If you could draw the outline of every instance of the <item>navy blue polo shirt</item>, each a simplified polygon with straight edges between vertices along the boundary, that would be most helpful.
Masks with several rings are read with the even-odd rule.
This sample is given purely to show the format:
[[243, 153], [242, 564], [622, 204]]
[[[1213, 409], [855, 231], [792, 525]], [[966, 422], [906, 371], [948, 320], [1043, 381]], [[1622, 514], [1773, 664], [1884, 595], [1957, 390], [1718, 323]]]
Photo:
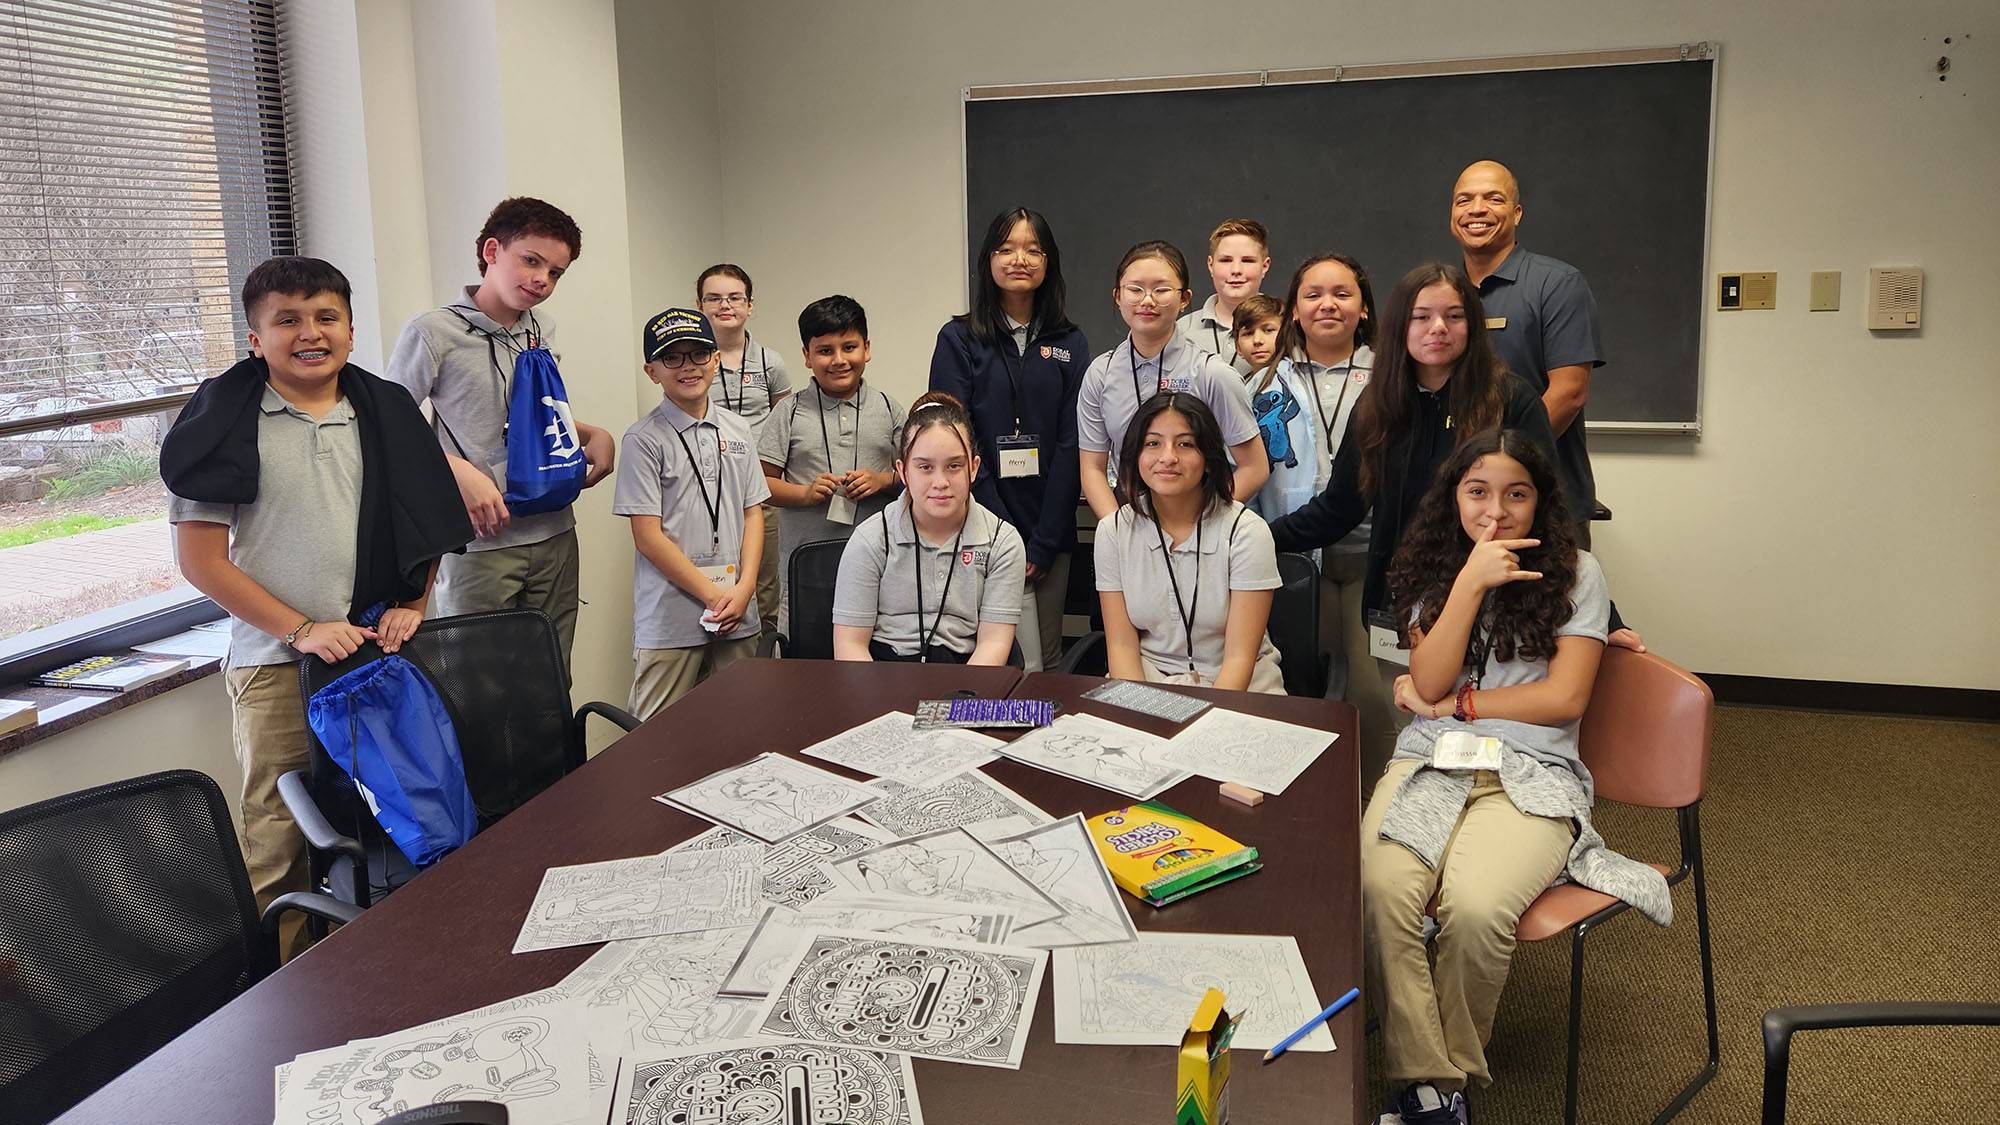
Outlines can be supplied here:
[[[1074, 550], [1076, 543], [1076, 511], [1080, 490], [1076, 419], [1078, 389], [1092, 357], [1083, 332], [1073, 327], [1053, 332], [1032, 328], [1024, 354], [1016, 351], [1015, 337], [1007, 336], [988, 343], [976, 339], [965, 317], [947, 322], [937, 336], [928, 389], [950, 393], [968, 406], [982, 467], [973, 487], [977, 501], [1015, 527], [1023, 539], [1028, 563], [1047, 568], [1057, 554]], [[1018, 432], [1037, 437], [1040, 476], [1000, 479], [999, 438]]]
[[[1604, 360], [1594, 299], [1582, 273], [1568, 263], [1516, 247], [1478, 287], [1489, 326], [1488, 337], [1509, 370], [1527, 382], [1539, 395], [1547, 392], [1549, 370], [1572, 365], [1603, 366]], [[1586, 530], [1595, 501], [1594, 479], [1587, 450], [1584, 411], [1580, 411], [1566, 431], [1555, 439], [1566, 498], [1576, 523]]]

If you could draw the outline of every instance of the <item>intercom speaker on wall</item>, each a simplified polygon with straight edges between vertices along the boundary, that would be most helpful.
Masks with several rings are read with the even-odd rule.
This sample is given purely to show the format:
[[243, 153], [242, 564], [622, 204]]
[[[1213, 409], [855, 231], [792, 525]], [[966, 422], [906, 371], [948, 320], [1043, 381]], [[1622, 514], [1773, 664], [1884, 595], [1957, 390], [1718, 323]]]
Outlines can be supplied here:
[[1870, 330], [1913, 330], [1921, 327], [1921, 313], [1923, 286], [1923, 269], [1914, 267], [1870, 268], [1869, 273], [1869, 300], [1867, 326]]
[[1718, 275], [1717, 294], [1717, 309], [1724, 311], [1744, 309], [1776, 309], [1776, 273], [1766, 272], [1727, 273]]

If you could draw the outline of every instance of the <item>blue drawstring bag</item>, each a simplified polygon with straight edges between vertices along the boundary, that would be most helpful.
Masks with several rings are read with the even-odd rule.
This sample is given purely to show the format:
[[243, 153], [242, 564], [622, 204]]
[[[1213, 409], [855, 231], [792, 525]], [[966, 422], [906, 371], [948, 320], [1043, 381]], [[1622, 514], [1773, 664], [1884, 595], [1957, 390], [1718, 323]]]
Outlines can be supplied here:
[[309, 725], [334, 762], [349, 775], [388, 837], [417, 868], [426, 867], [471, 839], [478, 829], [476, 809], [466, 782], [458, 739], [444, 704], [427, 678], [405, 658], [389, 655], [347, 673], [315, 692], [306, 705]]
[[582, 490], [588, 467], [582, 448], [582, 439], [573, 421], [565, 386], [552, 354], [539, 344], [519, 350], [516, 357], [510, 391], [506, 443], [507, 463], [504, 500], [513, 515], [530, 515], [563, 509], [573, 503]]

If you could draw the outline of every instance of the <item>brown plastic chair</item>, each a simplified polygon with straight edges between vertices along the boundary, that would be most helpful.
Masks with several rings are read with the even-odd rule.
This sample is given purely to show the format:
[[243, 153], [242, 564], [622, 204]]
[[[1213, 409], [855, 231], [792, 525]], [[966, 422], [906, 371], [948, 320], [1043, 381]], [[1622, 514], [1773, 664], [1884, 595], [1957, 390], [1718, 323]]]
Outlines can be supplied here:
[[[1675, 1117], [1719, 1070], [1719, 1040], [1706, 887], [1698, 814], [1705, 791], [1713, 707], [1713, 693], [1701, 680], [1659, 656], [1610, 646], [1605, 652], [1579, 734], [1581, 757], [1593, 776], [1597, 798], [1677, 811], [1681, 859], [1675, 870], [1653, 863], [1671, 885], [1693, 878], [1707, 1033], [1706, 1063], [1654, 1120], [1656, 1124]], [[1570, 883], [1545, 890], [1525, 911], [1517, 926], [1517, 939], [1532, 942], [1572, 934], [1571, 984], [1564, 1122], [1575, 1125], [1578, 1110], [1585, 937], [1596, 927], [1630, 908], [1626, 902]]]

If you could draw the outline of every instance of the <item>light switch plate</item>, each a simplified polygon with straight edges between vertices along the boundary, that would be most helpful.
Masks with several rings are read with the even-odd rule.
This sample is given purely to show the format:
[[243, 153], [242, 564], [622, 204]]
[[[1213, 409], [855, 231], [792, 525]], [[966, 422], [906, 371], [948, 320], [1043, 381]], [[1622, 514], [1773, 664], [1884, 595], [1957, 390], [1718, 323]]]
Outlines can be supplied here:
[[1811, 274], [1809, 302], [1809, 311], [1838, 311], [1840, 307], [1842, 276], [1841, 271], [1816, 271]]
[[1758, 272], [1726, 273], [1718, 275], [1717, 290], [1717, 309], [1725, 311], [1744, 309], [1776, 309], [1776, 272]]

